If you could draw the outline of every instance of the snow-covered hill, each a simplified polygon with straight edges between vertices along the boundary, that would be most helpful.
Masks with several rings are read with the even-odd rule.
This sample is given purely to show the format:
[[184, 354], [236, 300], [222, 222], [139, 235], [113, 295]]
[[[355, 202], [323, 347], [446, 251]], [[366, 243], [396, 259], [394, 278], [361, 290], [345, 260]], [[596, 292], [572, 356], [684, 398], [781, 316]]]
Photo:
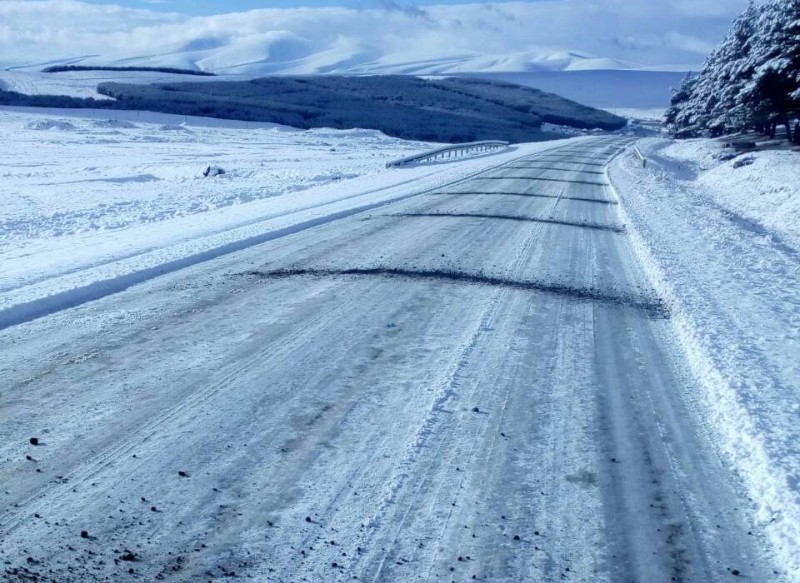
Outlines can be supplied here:
[[[447, 75], [483, 78], [512, 83], [547, 91], [592, 107], [611, 109], [626, 108], [655, 108], [666, 109], [672, 88], [678, 86], [685, 73], [662, 71], [621, 70], [613, 69], [598, 70], [582, 69], [575, 67], [571, 70], [557, 71], [500, 72], [454, 72]], [[73, 71], [57, 73], [44, 73], [37, 69], [27, 68], [23, 70], [0, 70], [0, 89], [31, 95], [66, 95], [76, 97], [102, 99], [107, 98], [97, 92], [98, 84], [108, 82], [151, 84], [149, 83], [236, 81], [252, 79], [253, 75], [237, 74], [223, 74], [211, 77], [202, 77], [156, 72], [112, 71]]]
[[[271, 74], [435, 74], [661, 68], [690, 63], [698, 66], [712, 44], [690, 36], [665, 33], [671, 27], [686, 30], [692, 27], [680, 13], [673, 14], [645, 4], [621, 22], [618, 7], [597, 4], [583, 11], [573, 3], [539, 2], [514, 2], [461, 4], [405, 8], [389, 0], [379, 8], [359, 9], [336, 7], [255, 10], [197, 17], [180, 14], [102, 6], [81, 2], [25, 2], [10, 0], [0, 3], [0, 19], [5, 25], [0, 41], [0, 68], [31, 71], [55, 64], [171, 67], [256, 76]], [[706, 23], [701, 33], [717, 37]], [[640, 51], [642, 41], [650, 50]]]
[[[97, 55], [87, 57], [55, 59], [47, 66], [60, 65], [152, 67], [173, 67], [231, 75], [259, 76], [277, 74], [305, 75], [312, 74], [408, 74], [431, 75], [485, 72], [514, 72], [567, 71], [609, 69], [629, 69], [631, 65], [620, 60], [574, 51], [543, 51], [535, 50], [509, 53], [487, 54], [476, 52], [443, 52], [436, 56], [421, 55], [415, 51], [384, 52], [378, 47], [338, 39], [332, 44], [317, 44], [289, 33], [282, 31], [267, 34], [256, 41], [247, 40], [223, 45], [209, 44], [201, 40], [190, 42], [183, 50], [119, 58]], [[12, 70], [34, 72], [41, 68], [40, 63], [28, 65], [16, 65]]]
[[59, 107], [141, 110], [178, 114], [275, 123], [300, 128], [369, 128], [398, 138], [450, 143], [492, 139], [514, 142], [539, 141], [556, 137], [542, 132], [543, 123], [579, 129], [619, 130], [626, 125], [623, 118], [528, 87], [484, 80], [459, 78], [429, 79], [406, 75], [368, 76], [275, 76], [237, 82], [193, 83], [187, 81], [195, 75], [185, 75], [185, 82], [152, 85], [109, 83], [100, 84], [97, 91], [117, 101], [78, 100], [56, 96], [29, 96], [0, 92], [0, 104], [14, 106]]
[[[77, 1], [66, 3], [0, 1], [0, 22], [4, 23], [4, 34], [0, 36], [0, 88], [28, 94], [58, 94], [82, 97], [96, 96], [95, 87], [102, 82], [175, 82], [175, 77], [163, 74], [106, 72], [40, 73], [44, 68], [56, 65], [149, 67], [166, 67], [212, 72], [231, 80], [272, 75], [371, 74], [437, 75], [516, 75], [521, 79], [504, 79], [555, 93], [595, 107], [667, 107], [670, 89], [681, 79], [668, 71], [685, 71], [698, 68], [709, 47], [688, 37], [664, 35], [662, 29], [678, 16], [660, 13], [651, 19], [646, 13], [652, 8], [645, 6], [622, 25], [613, 7], [596, 5], [590, 10], [578, 10], [569, 3], [532, 2], [444, 5], [410, 9], [387, 1], [382, 8], [363, 9], [329, 8], [267, 9], [199, 17], [151, 11], [104, 7]], [[658, 55], [636, 49], [638, 36], [659, 40]], [[39, 30], [58, 30], [58, 35], [31, 34]], [[631, 37], [620, 38], [622, 27], [631, 27]]]

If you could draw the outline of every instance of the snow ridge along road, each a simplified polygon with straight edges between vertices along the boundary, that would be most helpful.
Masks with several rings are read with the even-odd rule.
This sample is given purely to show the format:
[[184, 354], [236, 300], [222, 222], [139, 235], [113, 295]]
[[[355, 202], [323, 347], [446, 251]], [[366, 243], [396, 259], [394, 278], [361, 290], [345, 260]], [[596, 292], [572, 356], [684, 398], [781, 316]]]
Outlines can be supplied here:
[[673, 339], [669, 312], [642, 271], [620, 217], [619, 202], [599, 172], [624, 143], [615, 138], [595, 138], [532, 154], [467, 179], [238, 249], [101, 298], [2, 330], [3, 423], [0, 432], [0, 528], [2, 572], [6, 579], [69, 582], [161, 580], [343, 581], [735, 581], [784, 581], [770, 564], [763, 532], [751, 523], [747, 502], [706, 437], [689, 397], [696, 389]]
[[[620, 156], [609, 170], [623, 202], [621, 206], [630, 223], [630, 236], [651, 280], [672, 309], [672, 327], [691, 371], [701, 386], [692, 397], [731, 470], [739, 476], [754, 509], [755, 520], [767, 534], [782, 566], [793, 581], [800, 581], [800, 458], [797, 454], [800, 386], [797, 359], [800, 349], [800, 257], [789, 233], [775, 232], [740, 214], [736, 203], [747, 196], [764, 204], [759, 209], [769, 217], [770, 206], [780, 202], [780, 184], [790, 191], [794, 183], [788, 177], [796, 161], [764, 152], [765, 158], [775, 166], [768, 172], [769, 193], [737, 168], [716, 168], [727, 179], [713, 187], [698, 178], [689, 166], [664, 154], [671, 149], [706, 147], [714, 141], [674, 144], [668, 141], [651, 139], [640, 142], [650, 162], [644, 170], [628, 156]], [[716, 199], [723, 186], [739, 179], [742, 193], [726, 192], [731, 200]]]

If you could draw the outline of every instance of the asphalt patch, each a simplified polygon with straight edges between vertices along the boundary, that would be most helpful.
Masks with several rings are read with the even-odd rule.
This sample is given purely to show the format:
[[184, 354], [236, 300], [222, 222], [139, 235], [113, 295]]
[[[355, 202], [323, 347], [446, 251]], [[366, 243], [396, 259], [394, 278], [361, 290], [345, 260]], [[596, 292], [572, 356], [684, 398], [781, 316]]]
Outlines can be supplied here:
[[539, 181], [554, 182], [600, 186], [610, 186], [610, 184], [606, 182], [602, 182], [583, 180], [537, 177], [524, 176], [485, 176], [481, 177], [476, 177], [472, 180], [522, 180]]
[[670, 311], [666, 302], [652, 293], [639, 294], [622, 292], [610, 293], [592, 286], [578, 287], [563, 284], [530, 280], [517, 280], [480, 273], [472, 273], [448, 269], [410, 269], [383, 267], [366, 268], [325, 269], [321, 268], [287, 268], [271, 270], [253, 270], [245, 272], [241, 275], [273, 280], [303, 277], [328, 278], [361, 277], [375, 277], [416, 281], [428, 281], [508, 288], [514, 290], [544, 293], [569, 298], [577, 301], [592, 302], [639, 311], [650, 319], [670, 319]]
[[476, 196], [491, 196], [495, 195], [502, 196], [514, 196], [525, 197], [544, 198], [584, 202], [611, 205], [616, 205], [619, 203], [614, 200], [584, 197], [568, 196], [552, 194], [538, 193], [527, 193], [503, 191], [459, 191], [457, 192], [438, 192], [428, 193], [431, 195], [453, 195]]
[[617, 233], [625, 233], [625, 227], [620, 225], [608, 225], [604, 224], [580, 221], [568, 221], [564, 220], [539, 218], [516, 215], [473, 213], [397, 213], [383, 216], [416, 217], [444, 217], [467, 218], [475, 218], [539, 223], [606, 231]]

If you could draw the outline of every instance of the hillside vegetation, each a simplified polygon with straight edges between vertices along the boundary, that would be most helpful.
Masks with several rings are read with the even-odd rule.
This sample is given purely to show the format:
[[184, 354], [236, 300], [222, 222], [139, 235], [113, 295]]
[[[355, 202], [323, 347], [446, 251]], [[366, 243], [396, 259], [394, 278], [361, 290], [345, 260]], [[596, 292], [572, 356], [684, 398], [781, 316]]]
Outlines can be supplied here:
[[576, 128], [614, 130], [626, 126], [624, 119], [536, 89], [505, 83], [463, 78], [426, 79], [410, 76], [314, 76], [310, 77], [273, 77], [233, 82], [188, 82], [146, 85], [103, 83], [98, 88], [99, 92], [117, 100], [115, 107], [283, 124], [304, 129], [326, 127], [341, 129], [366, 128], [379, 130], [391, 136], [409, 139], [448, 142], [499, 139], [515, 142], [534, 141], [553, 138], [553, 134], [540, 131], [544, 122]]
[[213, 72], [195, 70], [183, 68], [165, 67], [129, 66], [93, 66], [71, 65], [54, 65], [42, 69], [43, 73], [81, 72], [92, 71], [136, 72], [155, 72], [199, 76], [216, 76]]

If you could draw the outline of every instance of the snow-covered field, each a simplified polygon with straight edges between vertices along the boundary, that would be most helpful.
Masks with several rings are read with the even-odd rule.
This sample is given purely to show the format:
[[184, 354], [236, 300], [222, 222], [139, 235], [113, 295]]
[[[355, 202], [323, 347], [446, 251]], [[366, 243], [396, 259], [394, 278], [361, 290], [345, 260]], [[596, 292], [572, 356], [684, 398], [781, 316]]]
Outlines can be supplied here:
[[632, 120], [655, 123], [662, 123], [666, 109], [660, 107], [652, 108], [626, 108], [622, 107], [618, 108], [610, 107], [605, 108], [605, 110], [616, 115]]
[[[126, 229], [138, 225], [191, 216], [382, 171], [386, 161], [429, 147], [391, 139], [372, 131], [297, 131], [289, 127], [208, 119], [204, 120], [142, 112], [56, 111], [54, 115], [5, 110], [0, 112], [0, 140], [14, 148], [14, 158], [0, 161], [0, 208], [2, 213], [0, 237], [4, 244]], [[202, 174], [210, 164], [224, 169], [226, 174], [207, 179]]]
[[720, 141], [699, 139], [672, 143], [661, 149], [660, 153], [665, 159], [683, 162], [696, 174], [697, 184], [708, 192], [719, 205], [751, 223], [752, 227], [762, 231], [763, 235], [789, 241], [795, 249], [800, 249], [800, 165], [798, 153], [787, 150], [766, 150], [742, 154], [730, 160], [720, 160], [731, 155]]
[[756, 506], [756, 515], [795, 580], [800, 579], [800, 422], [800, 224], [800, 157], [796, 152], [766, 151], [737, 157], [753, 159], [752, 164], [736, 168], [733, 161], [719, 162], [720, 143], [708, 140], [681, 142], [651, 139], [639, 142], [649, 164], [643, 169], [632, 156], [619, 157], [609, 173], [617, 188], [637, 247], [652, 281], [672, 305], [675, 336], [703, 390], [693, 397], [703, 410], [708, 429]]

